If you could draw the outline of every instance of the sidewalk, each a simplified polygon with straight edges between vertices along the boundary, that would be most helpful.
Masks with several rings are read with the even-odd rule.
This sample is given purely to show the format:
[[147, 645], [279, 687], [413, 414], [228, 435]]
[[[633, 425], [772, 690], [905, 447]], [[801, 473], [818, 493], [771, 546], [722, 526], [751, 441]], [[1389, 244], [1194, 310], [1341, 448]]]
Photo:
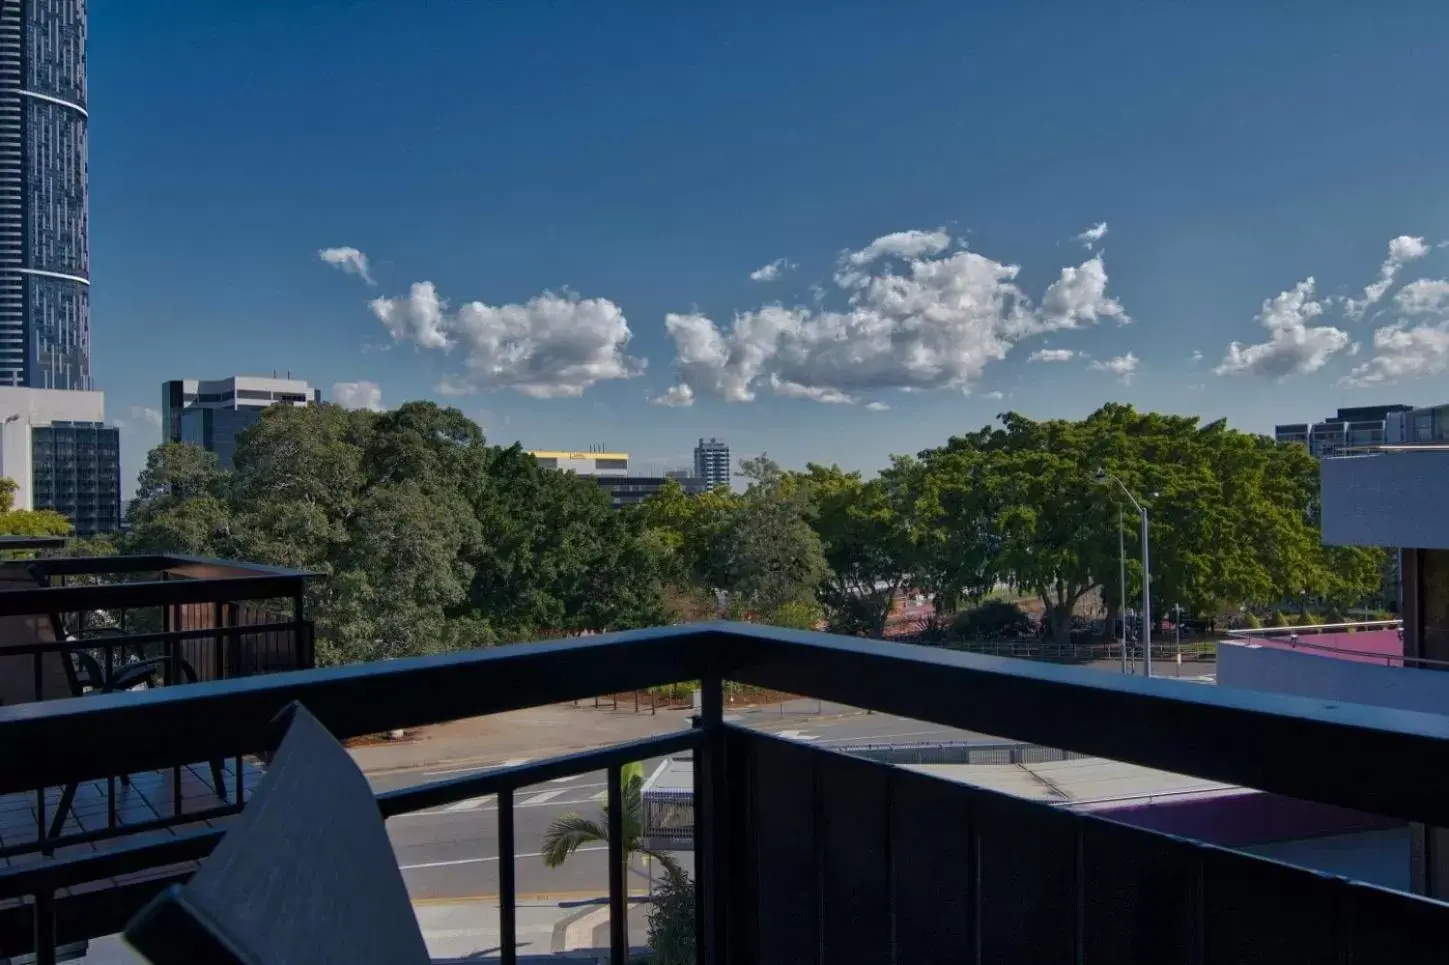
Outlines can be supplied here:
[[[604, 898], [555, 896], [520, 896], [516, 905], [516, 935], [520, 962], [541, 961], [593, 962], [607, 961], [609, 944], [609, 911]], [[413, 905], [433, 962], [498, 962], [501, 936], [497, 900], [474, 899], [462, 901], [430, 901]], [[88, 965], [141, 965], [144, 961], [115, 936], [92, 941], [86, 955], [78, 960]], [[640, 951], [647, 947], [649, 904], [641, 892], [632, 896], [629, 911], [630, 946]]]

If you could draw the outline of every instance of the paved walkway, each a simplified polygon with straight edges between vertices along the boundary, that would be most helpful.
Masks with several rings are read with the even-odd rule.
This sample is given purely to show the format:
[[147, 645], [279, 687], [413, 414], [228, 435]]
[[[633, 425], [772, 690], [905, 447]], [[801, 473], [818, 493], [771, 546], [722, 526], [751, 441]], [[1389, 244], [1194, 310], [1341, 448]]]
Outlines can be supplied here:
[[[520, 961], [576, 961], [607, 961], [609, 941], [609, 911], [603, 899], [593, 896], [521, 896], [517, 901], [516, 930]], [[498, 906], [495, 901], [481, 900], [418, 903], [414, 905], [431, 957], [436, 962], [489, 962], [498, 960], [501, 933]], [[92, 941], [85, 957], [77, 960], [90, 965], [140, 965], [145, 961], [129, 949], [117, 936]], [[632, 898], [629, 913], [630, 946], [642, 950], [647, 947], [649, 905], [641, 892]]]

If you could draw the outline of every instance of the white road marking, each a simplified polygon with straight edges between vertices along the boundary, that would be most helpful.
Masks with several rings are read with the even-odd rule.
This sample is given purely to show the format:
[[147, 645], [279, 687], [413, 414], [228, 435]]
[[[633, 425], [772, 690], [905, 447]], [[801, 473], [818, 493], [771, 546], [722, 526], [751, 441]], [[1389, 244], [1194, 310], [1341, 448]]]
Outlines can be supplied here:
[[820, 738], [816, 735], [805, 734], [797, 730], [783, 730], [776, 732], [776, 735], [792, 740], [803, 741], [814, 741]]
[[548, 802], [561, 795], [567, 793], [567, 789], [556, 789], [537, 793], [524, 800], [519, 802], [518, 807], [525, 807], [534, 806]]
[[[479, 863], [488, 863], [500, 861], [499, 856], [487, 856], [483, 857], [437, 861], [398, 866], [404, 871], [456, 866]], [[574, 853], [582, 853], [607, 851], [609, 847], [605, 846], [581, 847]], [[542, 851], [533, 853], [519, 853], [514, 855], [514, 859], [521, 858], [543, 857]]]
[[532, 758], [524, 758], [484, 764], [459, 766], [459, 767], [422, 771], [423, 776], [436, 776], [484, 771], [499, 768], [508, 768], [520, 766], [530, 762]]
[[563, 777], [549, 781], [548, 783], [555, 784], [563, 784], [572, 782], [586, 775], [573, 775], [571, 776]]
[[489, 802], [493, 800], [493, 795], [462, 800], [445, 806], [438, 813], [449, 813], [476, 810], [483, 807]]

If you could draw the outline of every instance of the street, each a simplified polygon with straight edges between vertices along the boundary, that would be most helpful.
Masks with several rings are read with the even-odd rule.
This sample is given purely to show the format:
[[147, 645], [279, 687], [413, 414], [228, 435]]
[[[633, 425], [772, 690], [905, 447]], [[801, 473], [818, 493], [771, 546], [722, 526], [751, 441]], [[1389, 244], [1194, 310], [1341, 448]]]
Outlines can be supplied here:
[[[497, 804], [491, 796], [462, 801], [441, 808], [396, 817], [388, 821], [389, 836], [414, 900], [461, 899], [498, 894]], [[606, 845], [584, 846], [558, 869], [545, 868], [540, 852], [548, 825], [560, 815], [574, 810], [602, 824], [607, 776], [601, 770], [520, 790], [515, 796], [516, 892], [521, 896], [601, 896], [607, 893]], [[801, 718], [799, 713], [777, 713], [769, 706], [731, 715], [737, 723], [820, 746], [906, 742], [994, 740], [988, 736], [885, 715], [868, 714], [825, 705], [825, 716]], [[517, 758], [508, 761], [472, 762], [465, 766], [443, 765], [368, 775], [375, 790], [381, 791], [477, 773], [490, 767], [523, 765], [527, 759]], [[649, 879], [638, 861], [631, 869], [630, 889], [646, 890]], [[659, 757], [643, 763], [646, 777], [660, 764]], [[692, 865], [691, 855], [681, 855], [685, 867]], [[593, 715], [580, 710], [582, 723]]]

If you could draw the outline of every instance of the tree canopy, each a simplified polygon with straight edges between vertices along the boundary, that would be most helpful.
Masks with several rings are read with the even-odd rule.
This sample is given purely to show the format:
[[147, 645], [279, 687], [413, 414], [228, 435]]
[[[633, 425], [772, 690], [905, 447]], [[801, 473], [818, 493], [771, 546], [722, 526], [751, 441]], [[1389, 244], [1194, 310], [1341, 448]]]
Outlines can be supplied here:
[[1320, 544], [1317, 465], [1304, 449], [1195, 419], [1107, 405], [1082, 420], [1035, 421], [1014, 413], [913, 456], [898, 457], [876, 477], [821, 464], [786, 472], [766, 456], [741, 462], [742, 488], [689, 495], [671, 480], [657, 497], [617, 512], [593, 480], [546, 468], [519, 447], [490, 446], [477, 426], [455, 409], [415, 401], [390, 412], [347, 411], [332, 405], [272, 408], [240, 438], [232, 471], [220, 470], [213, 455], [193, 446], [168, 443], [150, 452], [121, 549], [231, 556], [321, 573], [309, 592], [321, 659], [332, 662], [372, 659], [728, 615], [783, 625], [880, 636], [901, 590], [923, 591], [945, 615], [1004, 586], [1040, 599], [1053, 634], [1065, 638], [1076, 606], [1100, 593], [1111, 625], [1119, 595], [1119, 538], [1128, 547], [1127, 594], [1136, 599], [1142, 580], [1137, 513], [1123, 487], [1150, 513], [1152, 592], [1163, 613], [1177, 604], [1194, 616], [1311, 597], [1340, 612], [1376, 594], [1381, 582], [1382, 552]]

